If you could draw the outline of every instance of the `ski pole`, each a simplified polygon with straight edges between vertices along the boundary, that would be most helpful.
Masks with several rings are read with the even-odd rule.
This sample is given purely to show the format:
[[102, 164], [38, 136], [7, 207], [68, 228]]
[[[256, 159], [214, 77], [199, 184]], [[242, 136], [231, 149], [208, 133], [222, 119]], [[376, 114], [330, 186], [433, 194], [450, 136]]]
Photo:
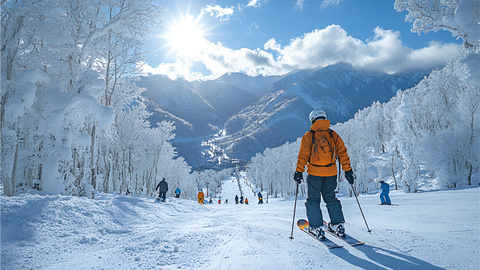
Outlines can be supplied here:
[[371, 230], [370, 230], [365, 217], [364, 215], [361, 207], [357, 196], [356, 193], [353, 183], [351, 183], [352, 189], [358, 205], [360, 210], [365, 223], [368, 231], [371, 235]]
[[299, 188], [299, 183], [297, 182], [295, 198], [295, 202], [294, 206], [293, 217], [292, 225], [291, 236], [289, 237], [292, 241], [294, 239], [293, 234], [295, 219], [296, 208], [298, 192]]

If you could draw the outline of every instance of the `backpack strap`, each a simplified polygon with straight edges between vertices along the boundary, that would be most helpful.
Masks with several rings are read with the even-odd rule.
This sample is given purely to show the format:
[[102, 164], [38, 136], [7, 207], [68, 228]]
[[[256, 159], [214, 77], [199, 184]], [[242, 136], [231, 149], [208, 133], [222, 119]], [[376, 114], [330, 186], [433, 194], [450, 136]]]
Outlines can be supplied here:
[[[315, 144], [315, 132], [314, 130], [310, 130], [308, 131], [312, 133], [312, 138], [311, 151]], [[312, 154], [311, 152], [309, 156], [308, 163], [312, 164], [310, 162], [310, 159]]]
[[315, 143], [315, 131], [314, 130], [310, 130], [308, 131], [312, 133], [312, 147]]
[[328, 131], [331, 137], [333, 142], [334, 142], [333, 155], [334, 159], [336, 160], [337, 155], [336, 154], [336, 142], [333, 136], [333, 131], [330, 129], [328, 129]]

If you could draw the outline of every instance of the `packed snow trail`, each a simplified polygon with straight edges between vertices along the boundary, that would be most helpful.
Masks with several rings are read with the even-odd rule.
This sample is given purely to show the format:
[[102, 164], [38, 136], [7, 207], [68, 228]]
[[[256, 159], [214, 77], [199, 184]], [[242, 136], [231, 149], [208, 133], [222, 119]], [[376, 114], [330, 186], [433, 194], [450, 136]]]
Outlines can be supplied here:
[[[368, 234], [354, 198], [341, 197], [346, 219], [346, 229], [348, 233], [367, 243], [361, 246], [329, 250], [315, 240], [295, 228], [293, 241], [289, 240], [293, 210], [293, 199], [281, 199], [269, 198], [269, 203], [259, 204], [251, 189], [241, 180], [241, 187], [251, 204], [234, 204], [234, 195], [239, 192], [238, 181], [232, 177], [222, 183], [222, 201], [229, 196], [229, 203], [199, 205], [191, 200], [168, 198], [166, 203], [154, 203], [152, 198], [98, 194], [94, 200], [68, 196], [44, 196], [25, 194], [14, 197], [1, 196], [1, 245], [1, 269], [242, 269], [473, 269], [478, 269], [480, 254], [480, 216], [480, 188], [407, 194], [397, 191], [391, 191], [392, 202], [399, 206], [380, 206], [378, 194], [358, 196], [373, 233]], [[296, 218], [305, 218], [304, 198], [298, 198]]]
[[249, 200], [249, 204], [254, 203], [258, 203], [258, 198], [255, 192], [255, 189], [248, 185], [248, 183], [244, 177], [231, 177], [224, 181], [223, 180], [221, 191], [219, 194], [222, 199], [222, 203], [225, 203], [225, 199], [228, 199], [228, 203], [233, 204], [235, 203], [235, 196], [237, 195], [240, 201], [240, 196], [243, 195], [245, 200], [245, 198]]

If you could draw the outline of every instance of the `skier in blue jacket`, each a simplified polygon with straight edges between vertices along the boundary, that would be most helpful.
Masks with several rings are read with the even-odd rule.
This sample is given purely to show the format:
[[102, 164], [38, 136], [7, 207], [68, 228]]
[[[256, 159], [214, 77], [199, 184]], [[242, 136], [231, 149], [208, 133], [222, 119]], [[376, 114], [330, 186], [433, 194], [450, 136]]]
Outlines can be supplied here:
[[381, 187], [382, 191], [380, 195], [381, 203], [381, 205], [391, 205], [391, 201], [389, 195], [389, 185], [383, 181], [381, 181]]
[[179, 187], [177, 187], [175, 191], [176, 198], [179, 198], [181, 193], [181, 191]]

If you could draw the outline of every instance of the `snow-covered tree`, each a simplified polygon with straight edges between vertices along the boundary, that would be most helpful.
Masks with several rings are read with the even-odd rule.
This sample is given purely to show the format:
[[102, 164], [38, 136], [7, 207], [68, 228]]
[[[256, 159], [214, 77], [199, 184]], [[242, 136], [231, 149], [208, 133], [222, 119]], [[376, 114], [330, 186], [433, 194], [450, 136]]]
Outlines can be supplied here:
[[407, 11], [406, 20], [413, 23], [412, 31], [417, 33], [444, 30], [449, 31], [455, 36], [463, 38], [465, 48], [471, 48], [477, 52], [480, 48], [480, 23], [480, 1], [476, 0], [396, 0], [394, 6], [397, 11]]
[[2, 137], [2, 177], [5, 194], [14, 195], [18, 187], [27, 187], [41, 189], [47, 193], [59, 193], [93, 197], [95, 191], [144, 194], [153, 195], [157, 179], [162, 176], [174, 179], [174, 174], [183, 181], [196, 181], [189, 177], [190, 168], [182, 158], [177, 158], [174, 149], [168, 141], [173, 137], [172, 123], [163, 123], [152, 129], [146, 119], [148, 115], [139, 97], [142, 90], [134, 85], [129, 77], [134, 74], [135, 65], [142, 57], [141, 47], [149, 26], [158, 22], [161, 9], [152, 1], [129, 0], [117, 1], [106, 0], [26, 1], [1, 1], [2, 15], [1, 35], [2, 79], [1, 127]]
[[[409, 192], [414, 192], [418, 190], [419, 182], [427, 178], [433, 181], [432, 187], [443, 188], [451, 188], [479, 184], [478, 176], [480, 168], [478, 149], [480, 143], [477, 139], [480, 125], [478, 108], [480, 95], [478, 90], [480, 86], [477, 66], [480, 62], [478, 54], [470, 52], [465, 52], [460, 54], [458, 58], [450, 62], [444, 69], [432, 72], [430, 76], [422, 81], [414, 88], [399, 92], [394, 98], [380, 108], [384, 115], [390, 115], [384, 123], [382, 130], [389, 130], [383, 137], [383, 142], [392, 161], [392, 179], [396, 182], [398, 176], [402, 178], [403, 189]], [[376, 118], [379, 112], [372, 112], [362, 117], [356, 117], [369, 110], [363, 110], [356, 115], [354, 119], [335, 127], [345, 134], [356, 127], [365, 125], [363, 119]], [[368, 144], [362, 143], [358, 140], [353, 143], [347, 140], [349, 152], [353, 161], [361, 157], [357, 154], [366, 152]], [[356, 137], [369, 137], [371, 132], [366, 133], [355, 133]], [[402, 166], [395, 165], [399, 158]], [[395, 123], [392, 130], [391, 123]]]
[[[295, 183], [293, 180], [293, 174], [295, 170], [299, 147], [300, 147], [300, 139], [291, 143], [286, 143], [279, 147], [271, 149], [267, 148], [263, 153], [259, 153], [252, 158], [247, 171], [247, 176], [260, 191], [266, 191], [273, 196], [288, 196], [294, 194], [295, 190]], [[306, 195], [303, 185], [299, 192], [302, 196]]]

